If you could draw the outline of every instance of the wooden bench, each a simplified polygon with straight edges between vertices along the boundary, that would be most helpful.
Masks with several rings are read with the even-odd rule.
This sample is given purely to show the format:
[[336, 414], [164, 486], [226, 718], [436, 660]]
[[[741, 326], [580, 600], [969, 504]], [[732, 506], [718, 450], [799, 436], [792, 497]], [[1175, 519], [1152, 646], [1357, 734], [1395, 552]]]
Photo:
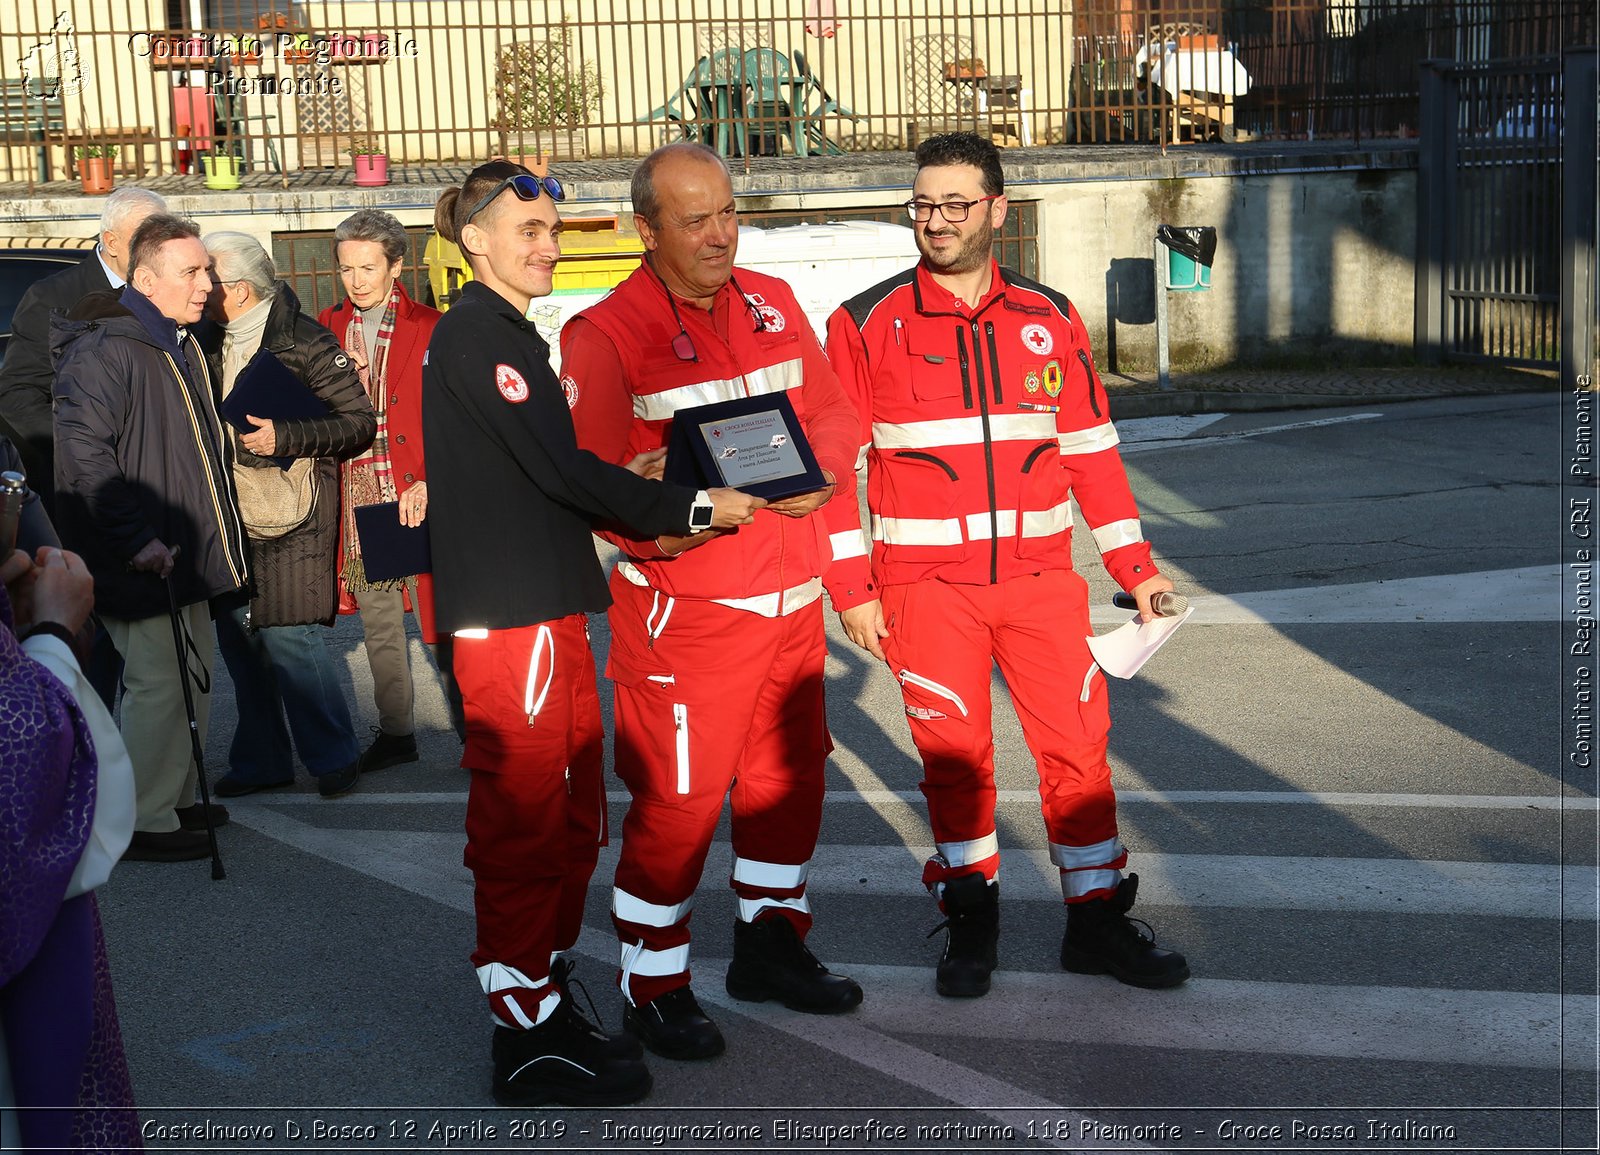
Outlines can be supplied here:
[[52, 133], [61, 133], [65, 128], [64, 103], [58, 86], [47, 86], [21, 78], [0, 78], [0, 143], [7, 146], [38, 145], [38, 180], [49, 180], [49, 138]]

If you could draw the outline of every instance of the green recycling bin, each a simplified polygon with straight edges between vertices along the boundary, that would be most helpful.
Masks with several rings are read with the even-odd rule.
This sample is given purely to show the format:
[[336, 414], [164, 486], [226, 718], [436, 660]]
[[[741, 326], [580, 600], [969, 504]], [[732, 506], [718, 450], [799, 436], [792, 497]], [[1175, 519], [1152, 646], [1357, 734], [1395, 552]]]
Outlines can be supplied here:
[[1210, 226], [1184, 227], [1159, 225], [1158, 238], [1168, 249], [1167, 290], [1172, 291], [1199, 291], [1211, 288], [1211, 267], [1216, 247], [1216, 229]]

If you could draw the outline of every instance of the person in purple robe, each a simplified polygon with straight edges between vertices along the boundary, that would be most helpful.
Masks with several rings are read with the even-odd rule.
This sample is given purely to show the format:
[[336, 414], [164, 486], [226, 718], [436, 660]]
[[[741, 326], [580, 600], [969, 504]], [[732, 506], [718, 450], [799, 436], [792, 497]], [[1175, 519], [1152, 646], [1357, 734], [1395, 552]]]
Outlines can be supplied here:
[[93, 579], [77, 555], [46, 547], [33, 558], [17, 549], [0, 566], [0, 772], [0, 1148], [105, 1151], [142, 1150], [128, 1069], [120, 1037], [105, 946], [92, 888], [102, 882], [132, 834], [132, 771], [109, 717], [84, 678], [71, 644], [93, 606]]

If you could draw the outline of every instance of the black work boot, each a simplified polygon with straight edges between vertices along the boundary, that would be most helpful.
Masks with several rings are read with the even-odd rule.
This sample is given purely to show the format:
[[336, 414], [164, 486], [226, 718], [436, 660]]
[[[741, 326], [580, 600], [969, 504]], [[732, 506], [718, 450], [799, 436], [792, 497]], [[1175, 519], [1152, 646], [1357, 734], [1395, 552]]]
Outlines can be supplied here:
[[664, 1058], [683, 1060], [708, 1059], [724, 1053], [725, 1040], [714, 1022], [701, 1009], [688, 985], [673, 989], [642, 1005], [624, 1007], [623, 1027], [652, 1052]]
[[396, 735], [378, 729], [375, 739], [359, 757], [359, 769], [362, 774], [406, 763], [418, 761], [419, 755], [414, 734]]
[[734, 950], [724, 983], [729, 996], [745, 1001], [781, 1000], [788, 1009], [810, 1013], [827, 1014], [845, 1012], [862, 1003], [862, 990], [853, 980], [830, 973], [806, 947], [790, 921], [781, 915], [772, 915], [750, 924], [740, 919], [735, 922]]
[[1162, 988], [1180, 985], [1191, 976], [1183, 955], [1156, 947], [1153, 931], [1144, 921], [1127, 917], [1135, 901], [1138, 882], [1138, 874], [1129, 874], [1109, 898], [1068, 905], [1068, 922], [1061, 949], [1061, 965], [1068, 971], [1083, 974], [1110, 974], [1126, 984], [1147, 988]]
[[928, 937], [942, 929], [949, 932], [937, 969], [936, 989], [941, 996], [960, 998], [980, 997], [990, 990], [990, 974], [997, 965], [997, 944], [999, 928], [998, 883], [987, 880], [982, 873], [972, 873], [944, 882], [942, 904], [946, 918]]
[[576, 980], [571, 977], [576, 965], [565, 958], [556, 958], [551, 965], [550, 981], [562, 995], [563, 1006], [575, 1006], [571, 998], [571, 989], [574, 985], [581, 991], [591, 1007], [596, 1022], [595, 1033], [605, 1039], [604, 1051], [609, 1057], [634, 1060], [643, 1059], [643, 1049], [635, 1038], [625, 1033], [611, 1035], [606, 1031], [591, 997], [581, 980]]
[[650, 1092], [652, 1081], [648, 1068], [640, 1060], [615, 1057], [606, 1052], [611, 1040], [594, 1028], [565, 997], [547, 1020], [528, 1030], [497, 1027], [491, 1043], [494, 1066], [493, 1095], [498, 1104], [509, 1107], [534, 1107], [553, 1102], [571, 1106], [618, 1106], [636, 1102]]

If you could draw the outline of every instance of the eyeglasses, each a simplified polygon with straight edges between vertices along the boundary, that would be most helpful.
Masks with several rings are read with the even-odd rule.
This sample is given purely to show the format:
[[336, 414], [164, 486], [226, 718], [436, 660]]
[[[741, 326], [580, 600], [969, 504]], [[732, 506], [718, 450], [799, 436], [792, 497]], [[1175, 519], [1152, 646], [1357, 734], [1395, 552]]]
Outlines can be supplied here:
[[[672, 339], [670, 346], [675, 356], [682, 362], [698, 362], [698, 354], [684, 321], [674, 295], [653, 263], [646, 260], [646, 264], [660, 281], [680, 332]], [[756, 321], [752, 332], [770, 332], [766, 316], [742, 289], [735, 278], [730, 277], [733, 286]]]
[[494, 186], [490, 193], [475, 204], [465, 217], [465, 222], [469, 222], [509, 187], [521, 201], [534, 201], [543, 193], [548, 194], [553, 201], [560, 202], [565, 199], [564, 189], [556, 178], [549, 176], [543, 177], [520, 173], [504, 179]]
[[913, 221], [920, 223], [930, 222], [936, 208], [944, 220], [950, 223], [960, 223], [967, 220], [973, 206], [987, 201], [991, 201], [1004, 194], [992, 194], [970, 201], [953, 200], [940, 202], [935, 202], [912, 200], [904, 203], [904, 207]]

